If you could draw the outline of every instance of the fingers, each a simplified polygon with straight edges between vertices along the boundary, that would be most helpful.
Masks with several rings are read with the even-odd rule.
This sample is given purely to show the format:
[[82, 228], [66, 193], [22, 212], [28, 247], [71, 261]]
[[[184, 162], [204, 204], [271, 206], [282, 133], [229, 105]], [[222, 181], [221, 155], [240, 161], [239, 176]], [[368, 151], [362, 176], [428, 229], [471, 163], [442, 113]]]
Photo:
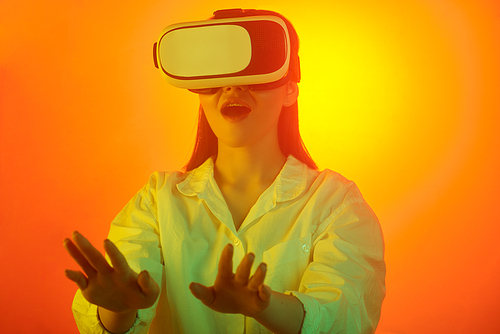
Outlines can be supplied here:
[[108, 239], [107, 238], [104, 242], [104, 248], [110, 259], [113, 267], [116, 272], [120, 273], [124, 273], [130, 270], [130, 268], [124, 256], [123, 255], [116, 246], [115, 244]]
[[96, 274], [96, 270], [90, 264], [86, 258], [80, 251], [73, 242], [69, 239], [65, 239], [64, 242], [64, 246], [67, 251], [70, 255], [77, 263], [87, 275], [88, 276], [92, 276]]
[[[112, 270], [110, 266], [107, 262], [104, 257], [87, 239], [77, 232], [75, 231], [73, 234], [73, 240], [76, 246], [83, 255], [87, 260], [90, 265], [98, 272], [104, 272]], [[88, 275], [90, 274], [85, 271]], [[82, 267], [82, 269], [86, 269]]]
[[83, 273], [75, 271], [70, 270], [66, 270], [65, 273], [66, 277], [76, 283], [80, 290], [84, 290], [87, 287], [88, 283], [87, 279]]
[[233, 275], [232, 261], [233, 253], [233, 247], [230, 243], [223, 249], [219, 263], [218, 270], [218, 277], [222, 278], [223, 279], [231, 279]]
[[148, 271], [144, 270], [138, 276], [137, 281], [143, 293], [148, 297], [153, 296], [157, 296], [159, 293], [159, 287], [154, 280], [150, 276]]
[[248, 289], [254, 292], [260, 291], [259, 290], [259, 286], [263, 285], [267, 270], [267, 266], [265, 263], [261, 263], [257, 269], [254, 275], [249, 281], [248, 284]]
[[198, 283], [191, 283], [189, 287], [192, 293], [195, 297], [201, 301], [206, 305], [209, 306], [213, 303], [215, 299], [215, 295], [213, 287], [207, 287]]
[[259, 296], [263, 301], [267, 301], [271, 298], [272, 292], [272, 290], [266, 285], [263, 284], [259, 286]]
[[243, 284], [247, 284], [247, 283], [249, 279], [251, 268], [255, 257], [253, 253], [250, 253], [246, 255], [245, 256], [238, 267], [236, 271], [235, 278], [234, 278], [236, 282]]

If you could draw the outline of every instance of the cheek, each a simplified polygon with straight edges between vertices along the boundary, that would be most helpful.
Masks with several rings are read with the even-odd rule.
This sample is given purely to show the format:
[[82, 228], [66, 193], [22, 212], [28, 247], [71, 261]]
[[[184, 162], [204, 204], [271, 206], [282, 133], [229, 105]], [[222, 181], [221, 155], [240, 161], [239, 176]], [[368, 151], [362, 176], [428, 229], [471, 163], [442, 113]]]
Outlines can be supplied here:
[[279, 115], [281, 111], [283, 106], [283, 102], [284, 94], [279, 88], [278, 91], [270, 91], [263, 94], [259, 96], [260, 104], [266, 111], [267, 115]]
[[214, 95], [200, 95], [199, 98], [200, 104], [202, 107], [204, 111], [207, 118], [208, 119], [212, 117], [217, 111], [217, 100]]
[[210, 108], [210, 99], [205, 95], [201, 95], [200, 93], [199, 98], [200, 104], [204, 110], [206, 110]]
[[216, 135], [218, 137], [219, 130], [221, 126], [222, 119], [220, 119], [218, 109], [218, 97], [214, 95], [200, 95], [199, 101], [206, 119], [209, 125]]

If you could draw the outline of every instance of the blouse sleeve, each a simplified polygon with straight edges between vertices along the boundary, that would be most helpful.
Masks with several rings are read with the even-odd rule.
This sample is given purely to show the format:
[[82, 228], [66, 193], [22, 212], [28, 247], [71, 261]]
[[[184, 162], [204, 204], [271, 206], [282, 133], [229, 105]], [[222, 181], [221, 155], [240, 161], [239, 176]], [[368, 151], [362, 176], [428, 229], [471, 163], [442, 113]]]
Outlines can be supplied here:
[[359, 196], [346, 197], [340, 206], [332, 212], [319, 225], [313, 237], [313, 258], [303, 275], [298, 291], [289, 291], [285, 293], [296, 296], [303, 305], [305, 314], [301, 333], [305, 334], [316, 333], [374, 333], [379, 321], [382, 302], [385, 296], [385, 280], [384, 243], [381, 229], [377, 217], [359, 194]]
[[[163, 262], [159, 236], [156, 201], [156, 194], [157, 184], [161, 181], [162, 175], [155, 173], [150, 178], [149, 183], [138, 192], [112, 222], [108, 237], [116, 245], [126, 258], [131, 269], [138, 273], [146, 269], [153, 279], [160, 285], [163, 273]], [[80, 333], [91, 334], [109, 333], [100, 322], [97, 312], [97, 306], [89, 303], [83, 296], [79, 289], [74, 298], [72, 309]], [[158, 299], [152, 307], [139, 310], [135, 323], [126, 334], [140, 334], [147, 333], [155, 314]], [[110, 262], [109, 258], [106, 254], [106, 259]]]

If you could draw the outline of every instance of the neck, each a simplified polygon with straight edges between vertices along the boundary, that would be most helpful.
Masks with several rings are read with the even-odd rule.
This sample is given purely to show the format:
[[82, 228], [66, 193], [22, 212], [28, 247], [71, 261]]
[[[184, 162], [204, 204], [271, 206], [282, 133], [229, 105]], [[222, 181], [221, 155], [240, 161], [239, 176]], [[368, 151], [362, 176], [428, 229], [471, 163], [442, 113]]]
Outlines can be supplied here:
[[240, 188], [245, 188], [257, 186], [269, 186], [275, 179], [284, 165], [286, 158], [281, 151], [277, 140], [271, 141], [261, 141], [253, 145], [237, 148], [229, 147], [219, 143], [217, 158], [215, 164], [214, 177], [219, 185], [234, 186]]

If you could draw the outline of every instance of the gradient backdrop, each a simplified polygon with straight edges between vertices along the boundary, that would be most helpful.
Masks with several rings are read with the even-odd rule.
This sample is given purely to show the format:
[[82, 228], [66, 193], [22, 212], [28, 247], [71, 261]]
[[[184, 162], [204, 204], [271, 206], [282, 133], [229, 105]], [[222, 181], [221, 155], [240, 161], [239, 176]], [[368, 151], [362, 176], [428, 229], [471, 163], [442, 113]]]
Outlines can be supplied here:
[[300, 1], [270, 0], [101, 1], [1, 0], [0, 5], [0, 267], [2, 333], [77, 333], [70, 308], [76, 286], [64, 277], [64, 268], [76, 268], [61, 242], [76, 228], [101, 248], [112, 219], [156, 170], [179, 170], [190, 156], [196, 123], [198, 101], [196, 95], [168, 86], [152, 64], [152, 45], [166, 24], [208, 18], [215, 9], [239, 7], [278, 10], [293, 22], [301, 39], [302, 81], [300, 85], [299, 106], [303, 138], [319, 167], [332, 169], [355, 181], [379, 217], [386, 237], [387, 294], [378, 333], [500, 333], [500, 217], [499, 210], [500, 130], [500, 2], [496, 0], [320, 0]]

